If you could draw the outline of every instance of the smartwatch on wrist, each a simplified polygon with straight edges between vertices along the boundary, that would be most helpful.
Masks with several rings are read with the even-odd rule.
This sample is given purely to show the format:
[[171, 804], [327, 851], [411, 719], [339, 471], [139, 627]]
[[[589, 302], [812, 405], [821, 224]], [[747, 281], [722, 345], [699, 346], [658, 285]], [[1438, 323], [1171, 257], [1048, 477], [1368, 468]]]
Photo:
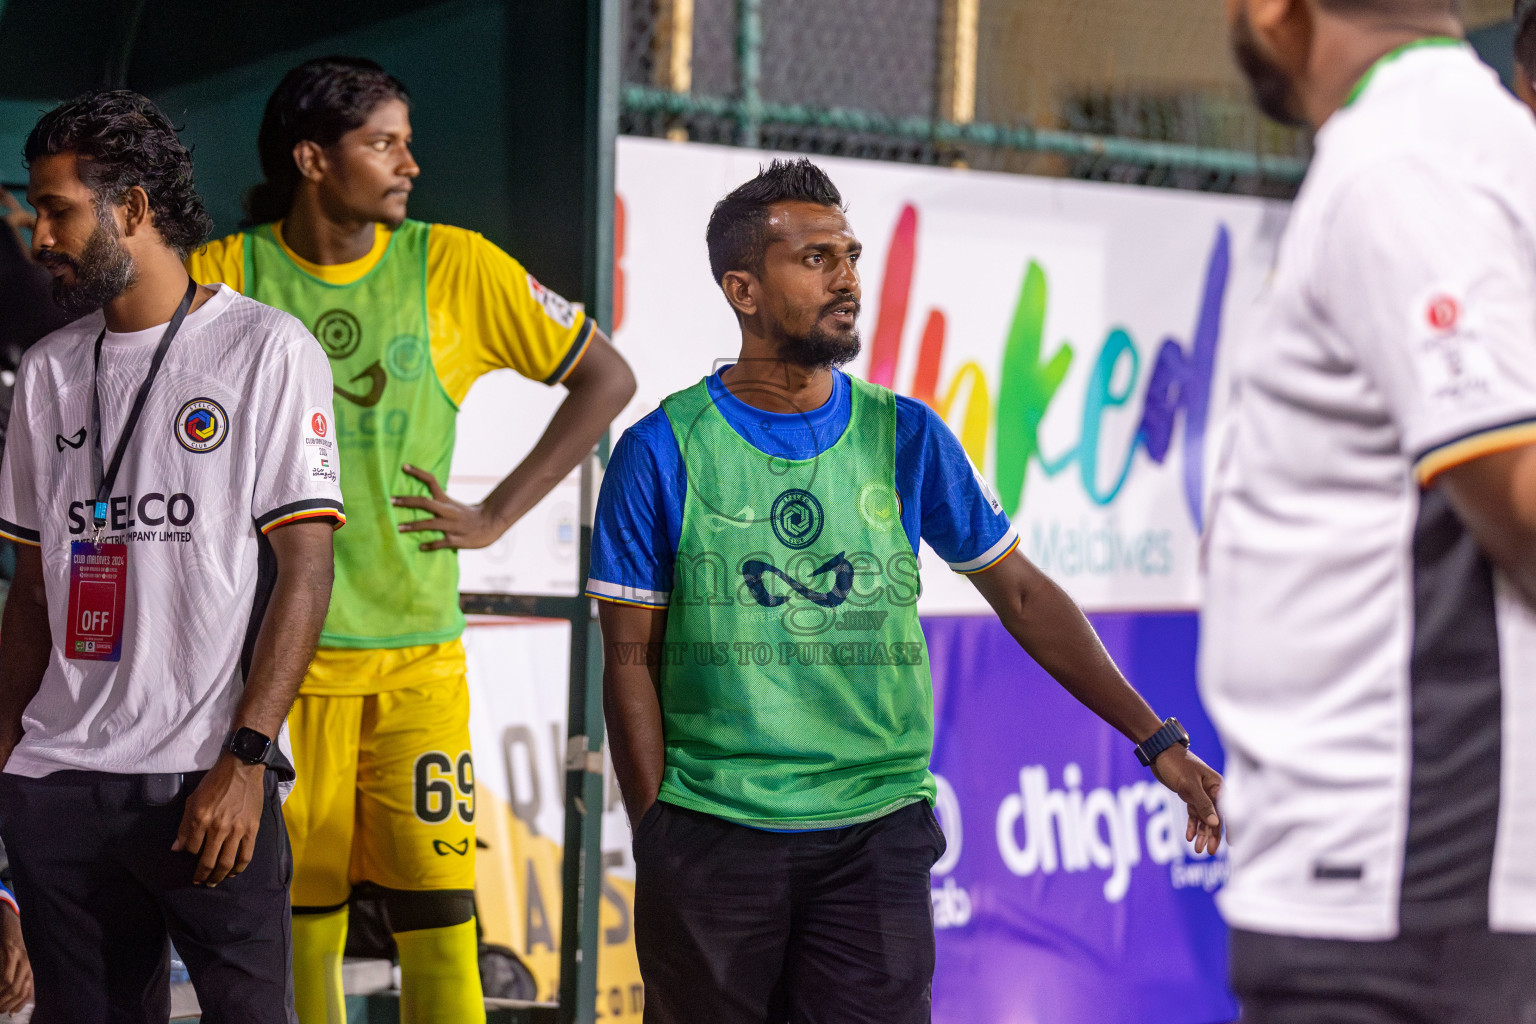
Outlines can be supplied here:
[[1158, 756], [1176, 744], [1182, 744], [1187, 748], [1191, 742], [1188, 734], [1176, 718], [1170, 717], [1164, 721], [1162, 726], [1157, 732], [1134, 748], [1137, 758], [1144, 767], [1150, 767]]
[[248, 727], [241, 727], [232, 733], [225, 748], [238, 759], [248, 765], [263, 765], [270, 766], [277, 747], [271, 738]]

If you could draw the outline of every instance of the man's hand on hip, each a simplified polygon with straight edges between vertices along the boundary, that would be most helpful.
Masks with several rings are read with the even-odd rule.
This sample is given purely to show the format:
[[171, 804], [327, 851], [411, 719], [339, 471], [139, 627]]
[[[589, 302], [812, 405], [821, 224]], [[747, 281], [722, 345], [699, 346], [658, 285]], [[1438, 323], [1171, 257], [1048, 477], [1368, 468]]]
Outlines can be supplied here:
[[225, 752], [187, 800], [182, 822], [172, 850], [189, 852], [199, 857], [193, 877], [193, 884], [213, 886], [244, 870], [252, 859], [265, 801], [264, 778], [265, 766], [247, 765]]
[[1159, 782], [1179, 796], [1187, 804], [1188, 814], [1186, 840], [1193, 842], [1196, 852], [1215, 854], [1221, 840], [1222, 821], [1215, 805], [1222, 785], [1222, 777], [1182, 744], [1175, 744], [1157, 757], [1150, 768]]
[[416, 509], [430, 513], [431, 517], [402, 523], [399, 527], [400, 532], [436, 531], [443, 534], [443, 538], [421, 544], [421, 550], [428, 551], [443, 549], [474, 549], [486, 547], [494, 543], [506, 532], [507, 526], [498, 522], [483, 505], [468, 505], [454, 499], [447, 494], [434, 474], [411, 465], [404, 465], [402, 471], [426, 484], [431, 497], [409, 496], [396, 496], [392, 499], [394, 506]]

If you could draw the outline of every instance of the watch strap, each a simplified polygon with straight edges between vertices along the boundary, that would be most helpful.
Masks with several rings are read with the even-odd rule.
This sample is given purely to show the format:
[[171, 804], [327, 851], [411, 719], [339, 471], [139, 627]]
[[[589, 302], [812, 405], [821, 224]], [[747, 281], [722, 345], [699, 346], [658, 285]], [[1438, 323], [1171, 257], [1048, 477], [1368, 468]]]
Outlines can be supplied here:
[[1171, 717], [1165, 720], [1161, 728], [1149, 738], [1135, 747], [1135, 753], [1140, 763], [1145, 767], [1150, 767], [1157, 757], [1171, 747], [1181, 743], [1187, 747], [1190, 741], [1188, 734], [1176, 718]]

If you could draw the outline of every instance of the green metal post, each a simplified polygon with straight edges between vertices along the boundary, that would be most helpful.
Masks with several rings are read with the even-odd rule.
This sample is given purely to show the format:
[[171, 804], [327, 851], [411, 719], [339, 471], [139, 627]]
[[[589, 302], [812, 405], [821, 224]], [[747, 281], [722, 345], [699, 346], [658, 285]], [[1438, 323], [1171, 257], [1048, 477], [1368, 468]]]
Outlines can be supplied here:
[[761, 0], [737, 0], [737, 41], [740, 88], [739, 145], [755, 149], [760, 143], [762, 101], [760, 88], [762, 39]]
[[[603, 329], [611, 326], [615, 147], [618, 122], [620, 58], [620, 0], [507, 0], [504, 116], [509, 140], [507, 186], [518, 214], [504, 229], [511, 250], [539, 267], [538, 276], [558, 292], [581, 298], [588, 315]], [[523, 595], [475, 595], [465, 606], [507, 614], [553, 614], [570, 619], [571, 633], [567, 742], [564, 754], [564, 816], [558, 1017], [561, 1024], [591, 1024], [596, 1018], [602, 880], [601, 827], [604, 797], [600, 643], [590, 600], [581, 597], [539, 598]], [[582, 469], [582, 512], [578, 551], [579, 589], [588, 570], [596, 473], [590, 457]]]
[[[559, 1001], [560, 1024], [591, 1024], [596, 1017], [601, 889], [601, 825], [604, 806], [603, 735], [600, 638], [587, 601], [572, 619], [566, 770]], [[590, 513], [595, 504], [593, 460], [589, 458], [582, 471], [581, 494], [580, 563], [584, 577], [589, 560], [592, 531]]]
[[588, 57], [586, 91], [587, 120], [586, 165], [589, 178], [585, 198], [585, 234], [588, 244], [583, 266], [584, 292], [588, 312], [601, 326], [611, 325], [613, 295], [616, 144], [621, 98], [621, 28], [619, 0], [588, 0]]
[[[560, 1024], [590, 1024], [596, 1019], [602, 878], [601, 827], [605, 803], [601, 641], [589, 601], [580, 601], [572, 621], [566, 772], [560, 996]], [[583, 294], [588, 314], [600, 325], [611, 324], [614, 250], [615, 159], [619, 104], [620, 28], [618, 0], [587, 0], [585, 106], [585, 155]], [[582, 465], [578, 587], [583, 584], [588, 570], [598, 474], [594, 455]]]

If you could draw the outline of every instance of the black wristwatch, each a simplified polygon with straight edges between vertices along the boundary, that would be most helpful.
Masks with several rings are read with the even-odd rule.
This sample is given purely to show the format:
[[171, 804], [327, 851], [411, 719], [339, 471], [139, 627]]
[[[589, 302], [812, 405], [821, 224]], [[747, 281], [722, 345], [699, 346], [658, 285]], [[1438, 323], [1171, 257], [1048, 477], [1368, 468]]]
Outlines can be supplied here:
[[278, 748], [272, 739], [248, 727], [241, 727], [232, 733], [225, 748], [237, 758], [248, 765], [270, 765]]
[[1176, 718], [1171, 717], [1165, 720], [1161, 728], [1149, 738], [1135, 747], [1135, 754], [1143, 767], [1150, 767], [1158, 756], [1176, 744], [1182, 744], [1187, 748], [1191, 742], [1188, 734]]

